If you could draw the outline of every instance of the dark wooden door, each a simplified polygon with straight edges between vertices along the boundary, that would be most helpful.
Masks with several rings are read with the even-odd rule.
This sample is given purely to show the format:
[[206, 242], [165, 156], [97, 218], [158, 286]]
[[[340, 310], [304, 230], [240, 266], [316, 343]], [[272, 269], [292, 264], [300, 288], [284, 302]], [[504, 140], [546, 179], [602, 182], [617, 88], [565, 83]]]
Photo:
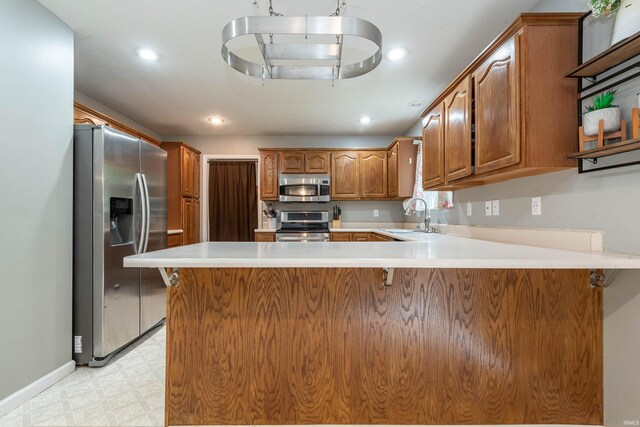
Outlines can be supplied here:
[[445, 159], [446, 183], [471, 175], [472, 171], [472, 91], [471, 78], [467, 77], [444, 101], [445, 107], [444, 115], [445, 119], [444, 141], [445, 153]]
[[518, 81], [517, 47], [520, 35], [516, 35], [499, 48], [496, 52], [485, 61], [473, 75], [474, 80], [476, 117], [475, 173], [479, 174], [503, 168], [520, 162], [519, 102]]
[[422, 153], [423, 163], [422, 176], [424, 189], [429, 189], [444, 184], [444, 127], [442, 109], [442, 104], [432, 110], [429, 114], [425, 116], [423, 132], [423, 148]]

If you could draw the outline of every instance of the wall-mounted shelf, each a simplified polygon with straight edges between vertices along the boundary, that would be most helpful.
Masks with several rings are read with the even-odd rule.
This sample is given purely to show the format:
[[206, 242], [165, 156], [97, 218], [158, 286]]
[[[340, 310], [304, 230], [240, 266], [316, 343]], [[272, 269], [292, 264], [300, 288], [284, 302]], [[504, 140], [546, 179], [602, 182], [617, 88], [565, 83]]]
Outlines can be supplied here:
[[572, 78], [593, 78], [611, 69], [640, 54], [640, 31], [634, 35], [617, 43], [602, 53], [582, 64], [566, 76]]
[[600, 147], [575, 153], [565, 156], [568, 159], [576, 160], [579, 159], [586, 159], [593, 160], [614, 155], [637, 150], [640, 150], [640, 139], [632, 139], [607, 145]]

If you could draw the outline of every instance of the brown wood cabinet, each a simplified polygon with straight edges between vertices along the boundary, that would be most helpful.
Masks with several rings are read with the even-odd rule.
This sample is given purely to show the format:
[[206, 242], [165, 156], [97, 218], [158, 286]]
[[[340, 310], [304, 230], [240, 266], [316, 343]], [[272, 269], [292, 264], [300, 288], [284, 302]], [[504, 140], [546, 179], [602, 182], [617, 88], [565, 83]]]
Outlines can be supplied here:
[[329, 158], [330, 156], [328, 152], [304, 152], [304, 172], [310, 174], [329, 174], [330, 164]]
[[350, 242], [352, 238], [352, 233], [348, 232], [331, 232], [330, 237], [331, 241], [334, 242]]
[[260, 232], [256, 231], [255, 234], [255, 241], [258, 242], [275, 242], [276, 240], [276, 236], [274, 232]]
[[394, 241], [395, 239], [391, 237], [386, 236], [373, 232], [348, 232], [332, 231], [330, 237], [332, 242], [358, 242], [381, 241]]
[[360, 191], [359, 198], [387, 198], [387, 151], [365, 151], [359, 153], [360, 171]]
[[278, 200], [279, 196], [278, 175], [278, 153], [271, 151], [262, 151], [260, 159], [260, 194], [262, 200]]
[[467, 77], [453, 91], [444, 101], [444, 123], [445, 171], [445, 181], [450, 182], [468, 176], [472, 173], [472, 82], [471, 77]]
[[266, 201], [279, 200], [278, 175], [286, 173], [327, 174], [331, 176], [331, 198], [337, 200], [382, 200], [412, 197], [415, 180], [416, 157], [418, 148], [412, 141], [421, 137], [397, 137], [386, 150], [374, 149], [337, 149], [333, 148], [319, 149], [259, 149], [261, 155], [260, 166], [260, 198]]
[[388, 178], [387, 183], [388, 190], [386, 195], [391, 199], [400, 199], [409, 198], [413, 196], [416, 172], [418, 146], [413, 141], [421, 138], [411, 137], [400, 137], [395, 139], [391, 146], [387, 152], [387, 174]]
[[344, 199], [349, 200], [358, 199], [360, 196], [360, 170], [359, 153], [356, 151], [347, 151], [343, 152], [337, 152], [331, 153], [331, 199], [338, 200]]
[[475, 125], [476, 142], [475, 147], [475, 166], [477, 175], [515, 164], [520, 161], [519, 104], [519, 74], [516, 55], [516, 43], [520, 43], [520, 32], [510, 39], [498, 49], [495, 53], [485, 60], [473, 74], [475, 93], [476, 116]]
[[168, 175], [167, 179], [168, 199], [168, 206], [167, 221], [168, 229], [183, 229], [181, 244], [186, 245], [200, 242], [200, 151], [181, 142], [164, 142], [160, 146], [168, 152]]
[[422, 138], [423, 144], [422, 156], [423, 160], [422, 179], [423, 177], [423, 189], [429, 189], [444, 184], [445, 180], [444, 171], [444, 127], [442, 109], [442, 105], [438, 103], [425, 118]]
[[180, 246], [182, 245], [183, 237], [183, 233], [172, 233], [167, 236], [167, 246], [168, 248]]
[[302, 152], [280, 152], [280, 173], [285, 174], [301, 174], [305, 173], [305, 154]]
[[[453, 81], [449, 86], [424, 112], [423, 187], [427, 189], [453, 190], [576, 167], [575, 161], [565, 159], [564, 155], [578, 150], [576, 125], [578, 116], [575, 107], [577, 81], [563, 77], [577, 66], [579, 13], [547, 13], [543, 14], [523, 14]], [[444, 119], [441, 145], [437, 144], [442, 115]]]

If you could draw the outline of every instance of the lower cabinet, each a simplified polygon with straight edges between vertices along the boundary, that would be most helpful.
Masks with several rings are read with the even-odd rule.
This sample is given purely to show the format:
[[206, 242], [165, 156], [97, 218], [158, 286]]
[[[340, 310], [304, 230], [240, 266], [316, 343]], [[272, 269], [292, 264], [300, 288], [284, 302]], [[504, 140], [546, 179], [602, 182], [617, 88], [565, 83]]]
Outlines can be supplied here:
[[258, 242], [275, 242], [276, 240], [276, 236], [274, 232], [257, 232], [256, 230], [255, 235], [255, 241]]
[[183, 237], [183, 233], [172, 233], [174, 234], [169, 234], [167, 237], [167, 247], [170, 248], [180, 246], [182, 245]]
[[359, 242], [382, 241], [395, 241], [395, 239], [391, 237], [385, 236], [377, 233], [371, 232], [337, 232], [333, 231], [335, 232], [331, 232], [331, 242]]
[[182, 198], [182, 222], [183, 235], [182, 244], [187, 245], [201, 242], [200, 241], [200, 204], [199, 200], [188, 198]]

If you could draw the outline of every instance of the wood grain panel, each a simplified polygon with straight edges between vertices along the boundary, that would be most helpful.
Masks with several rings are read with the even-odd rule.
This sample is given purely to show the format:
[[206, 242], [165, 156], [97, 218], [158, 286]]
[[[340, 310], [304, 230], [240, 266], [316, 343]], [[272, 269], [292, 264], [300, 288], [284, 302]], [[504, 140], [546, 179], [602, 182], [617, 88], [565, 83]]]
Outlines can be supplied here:
[[468, 176], [472, 174], [472, 91], [471, 78], [467, 77], [446, 99], [444, 103], [445, 128], [444, 133], [445, 159], [445, 165], [446, 183]]
[[345, 199], [350, 200], [357, 199], [360, 194], [360, 190], [359, 186], [360, 182], [360, 164], [358, 160], [359, 152], [346, 151], [331, 153], [331, 199]]
[[359, 154], [360, 168], [360, 194], [361, 198], [383, 198], [387, 197], [387, 151], [370, 152], [366, 151]]
[[280, 173], [287, 174], [303, 174], [305, 171], [305, 164], [304, 160], [305, 154], [301, 152], [285, 152], [279, 153], [280, 161]]
[[520, 163], [520, 158], [519, 79], [518, 59], [519, 51], [520, 33], [516, 35], [501, 47], [474, 73], [476, 118], [475, 125], [476, 136], [475, 153], [475, 175]]
[[278, 153], [274, 152], [264, 151], [260, 153], [260, 198], [263, 200], [279, 200], [278, 172]]
[[444, 165], [444, 127], [442, 110], [444, 105], [439, 105], [432, 110], [425, 119], [424, 124], [422, 142], [422, 152], [423, 168], [422, 172], [423, 180], [423, 189], [429, 189], [445, 183]]
[[328, 152], [304, 152], [304, 172], [311, 174], [328, 174], [330, 165], [329, 164], [329, 156], [330, 156]]
[[167, 351], [167, 422], [171, 425], [265, 424], [602, 424], [602, 292], [589, 287], [589, 271], [397, 269], [392, 287], [383, 287], [381, 269], [182, 269], [180, 287], [169, 289]]

